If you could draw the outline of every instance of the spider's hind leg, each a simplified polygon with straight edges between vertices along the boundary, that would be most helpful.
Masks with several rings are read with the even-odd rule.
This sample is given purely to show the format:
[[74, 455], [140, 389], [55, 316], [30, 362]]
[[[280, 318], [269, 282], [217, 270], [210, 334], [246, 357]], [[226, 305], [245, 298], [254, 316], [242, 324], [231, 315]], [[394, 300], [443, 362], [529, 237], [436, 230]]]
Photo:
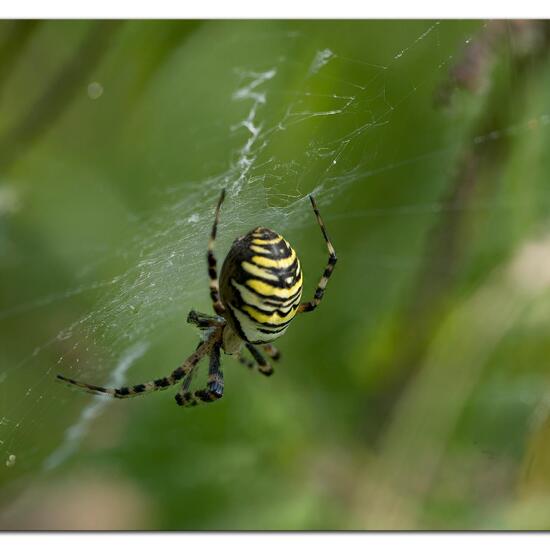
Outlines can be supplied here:
[[255, 368], [256, 367], [256, 363], [255, 362], [244, 357], [239, 353], [238, 354], [234, 354], [233, 357], [237, 359], [239, 363], [240, 363], [246, 367], [251, 370]]
[[224, 384], [223, 373], [221, 370], [220, 359], [221, 342], [216, 342], [213, 347], [210, 355], [210, 359], [208, 377], [207, 387], [190, 393], [189, 388], [193, 372], [189, 376], [185, 381], [175, 398], [178, 405], [185, 407], [195, 406], [201, 402], [210, 402], [215, 401], [223, 397]]
[[266, 376], [271, 376], [274, 372], [273, 368], [266, 360], [263, 356], [254, 345], [249, 343], [245, 343], [246, 348], [247, 348], [253, 357], [256, 362], [258, 366], [258, 371]]
[[274, 346], [270, 344], [266, 344], [262, 346], [262, 347], [269, 357], [275, 361], [279, 361], [281, 357], [281, 354], [278, 349]]
[[210, 340], [206, 341], [200, 342], [194, 353], [190, 355], [182, 365], [173, 370], [170, 375], [143, 383], [130, 386], [125, 386], [118, 388], [114, 388], [99, 386], [76, 380], [58, 374], [57, 379], [72, 386], [93, 394], [109, 395], [115, 398], [129, 398], [160, 390], [163, 390], [177, 383], [188, 375], [196, 366], [199, 362], [210, 350], [212, 346], [212, 339], [218, 335], [213, 335]]

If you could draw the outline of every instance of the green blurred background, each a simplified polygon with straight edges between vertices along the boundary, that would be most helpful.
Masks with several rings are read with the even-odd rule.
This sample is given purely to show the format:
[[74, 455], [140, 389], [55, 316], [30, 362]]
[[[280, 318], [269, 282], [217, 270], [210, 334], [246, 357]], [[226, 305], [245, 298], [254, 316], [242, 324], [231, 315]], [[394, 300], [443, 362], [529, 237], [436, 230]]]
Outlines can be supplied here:
[[[550, 160], [544, 152], [550, 144], [550, 25], [535, 21], [3, 21], [0, 32], [0, 529], [169, 529], [173, 530], [412, 529], [550, 529], [550, 338]], [[55, 384], [57, 371], [94, 383], [142, 382], [168, 373], [193, 351], [198, 335], [184, 322], [189, 308], [209, 311], [205, 250], [215, 202], [222, 186], [228, 190], [216, 251], [221, 259], [234, 238], [260, 223], [282, 232], [300, 253], [309, 296], [323, 271], [327, 253], [305, 195], [314, 192], [340, 259], [320, 309], [296, 320], [278, 344], [284, 357], [269, 380], [224, 357], [226, 392], [222, 401], [185, 411], [175, 406], [173, 390], [133, 400], [109, 402]]]

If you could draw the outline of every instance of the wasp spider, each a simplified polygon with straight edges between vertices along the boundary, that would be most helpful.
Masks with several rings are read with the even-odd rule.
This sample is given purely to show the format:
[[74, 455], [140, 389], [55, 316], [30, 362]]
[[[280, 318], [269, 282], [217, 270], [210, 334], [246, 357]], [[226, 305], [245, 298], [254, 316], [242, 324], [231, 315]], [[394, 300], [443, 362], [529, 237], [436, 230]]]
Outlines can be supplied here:
[[[242, 363], [251, 368], [256, 367], [260, 373], [270, 377], [274, 370], [261, 352], [260, 347], [273, 360], [279, 360], [279, 352], [270, 343], [283, 335], [296, 314], [313, 311], [319, 304], [338, 258], [326, 230], [313, 197], [309, 196], [317, 221], [321, 229], [329, 251], [328, 263], [311, 301], [300, 303], [303, 285], [303, 276], [299, 260], [295, 251], [281, 235], [267, 228], [258, 227], [234, 241], [223, 264], [219, 283], [214, 246], [221, 207], [226, 193], [222, 190], [216, 209], [207, 252], [210, 294], [216, 316], [192, 311], [186, 320], [200, 329], [202, 338], [197, 348], [185, 361], [168, 376], [144, 383], [120, 388], [107, 388], [78, 381], [58, 375], [58, 379], [95, 394], [107, 394], [116, 398], [127, 398], [167, 388], [181, 382], [181, 387], [176, 396], [177, 405], [192, 406], [202, 402], [215, 401], [223, 396], [224, 382], [220, 362], [220, 351], [234, 356]], [[209, 355], [208, 379], [206, 387], [192, 392], [190, 386], [200, 360]], [[247, 359], [240, 354], [245, 347], [254, 361]]]

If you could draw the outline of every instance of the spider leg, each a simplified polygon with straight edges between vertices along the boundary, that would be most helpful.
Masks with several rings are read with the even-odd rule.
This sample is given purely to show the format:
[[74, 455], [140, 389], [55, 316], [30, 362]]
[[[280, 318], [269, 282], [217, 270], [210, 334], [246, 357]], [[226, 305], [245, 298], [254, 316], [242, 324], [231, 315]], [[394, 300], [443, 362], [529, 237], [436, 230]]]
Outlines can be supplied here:
[[239, 353], [234, 355], [234, 356], [241, 364], [245, 366], [249, 369], [252, 370], [256, 365], [256, 363], [244, 357]]
[[263, 350], [275, 361], [278, 361], [281, 357], [281, 355], [278, 349], [274, 346], [270, 344], [266, 344], [262, 346]]
[[186, 393], [189, 389], [197, 370], [197, 366], [196, 366], [191, 369], [191, 370], [186, 376], [183, 381], [182, 386], [180, 390], [180, 392]]
[[211, 298], [213, 303], [213, 307], [216, 314], [221, 315], [225, 312], [225, 308], [220, 299], [219, 288], [219, 284], [217, 272], [217, 265], [216, 258], [214, 254], [214, 247], [217, 231], [217, 227], [219, 220], [221, 206], [225, 197], [225, 190], [223, 188], [216, 207], [215, 216], [208, 245], [207, 253], [208, 273], [210, 281], [209, 285]]
[[195, 311], [196, 310], [191, 310], [188, 315], [187, 319], [187, 323], [196, 325], [200, 329], [205, 329], [213, 327], [217, 327], [225, 321], [217, 316], [210, 315]]
[[244, 357], [240, 354], [236, 354], [235, 356], [239, 362], [251, 370], [257, 367], [259, 372], [267, 376], [273, 375], [273, 368], [265, 360], [258, 350], [250, 344], [246, 345], [250, 352], [253, 356], [256, 361], [252, 361]]
[[108, 388], [87, 383], [68, 378], [61, 375], [57, 375], [57, 379], [84, 390], [90, 393], [104, 395], [109, 395], [116, 398], [129, 398], [159, 390], [163, 390], [177, 383], [190, 373], [203, 357], [209, 353], [216, 340], [221, 336], [217, 333], [205, 342], [200, 343], [194, 353], [190, 355], [182, 365], [177, 368], [168, 376], [144, 383], [131, 386], [126, 386], [118, 388]]
[[[181, 389], [180, 391], [184, 393], [188, 391], [191, 384], [196, 373], [198, 365], [198, 362], [196, 365], [192, 367], [188, 374], [184, 377]], [[201, 346], [201, 342], [198, 343], [197, 349]]]
[[246, 348], [247, 348], [253, 357], [256, 362], [258, 366], [258, 371], [266, 376], [271, 376], [274, 371], [273, 367], [269, 364], [263, 356], [257, 349], [255, 346], [249, 343], [245, 343]]
[[213, 346], [211, 351], [209, 365], [208, 379], [206, 388], [190, 392], [189, 389], [193, 372], [188, 376], [175, 398], [178, 405], [185, 407], [196, 406], [200, 401], [205, 402], [211, 402], [219, 399], [223, 397], [224, 383], [223, 374], [220, 363], [220, 354], [221, 342], [216, 342]]
[[317, 307], [323, 298], [324, 292], [337, 260], [336, 254], [320, 215], [318, 208], [313, 196], [309, 195], [310, 200], [318, 223], [325, 239], [329, 253], [328, 263], [316, 289], [313, 300], [300, 304], [296, 313], [300, 313], [312, 311]]

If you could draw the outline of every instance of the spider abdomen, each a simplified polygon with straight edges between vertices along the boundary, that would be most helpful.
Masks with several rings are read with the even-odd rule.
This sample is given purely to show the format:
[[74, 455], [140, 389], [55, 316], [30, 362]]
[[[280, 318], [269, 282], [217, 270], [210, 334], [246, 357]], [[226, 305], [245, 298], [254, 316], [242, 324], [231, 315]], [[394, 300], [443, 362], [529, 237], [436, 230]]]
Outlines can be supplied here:
[[221, 299], [227, 311], [227, 320], [233, 329], [243, 340], [255, 344], [271, 342], [282, 335], [295, 315], [301, 299], [303, 278], [299, 260], [295, 251], [283, 237], [272, 230], [260, 227], [235, 240], [223, 264], [220, 280], [220, 291]]

